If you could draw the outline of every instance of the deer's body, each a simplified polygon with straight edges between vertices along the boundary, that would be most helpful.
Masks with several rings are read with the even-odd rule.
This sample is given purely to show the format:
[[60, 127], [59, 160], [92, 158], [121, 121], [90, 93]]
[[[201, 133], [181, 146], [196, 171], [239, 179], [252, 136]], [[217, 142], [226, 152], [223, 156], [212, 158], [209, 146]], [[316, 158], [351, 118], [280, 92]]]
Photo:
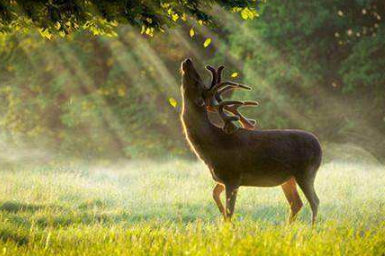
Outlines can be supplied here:
[[298, 178], [312, 174], [306, 174], [308, 170], [316, 172], [321, 162], [321, 149], [318, 141], [315, 136], [307, 132], [298, 130], [253, 130], [239, 129], [236, 133], [229, 135], [209, 121], [207, 111], [203, 108], [197, 108], [193, 103], [190, 107], [187, 102], [184, 106], [182, 114], [182, 120], [187, 138], [196, 153], [206, 164], [209, 168], [214, 180], [223, 184], [232, 184], [242, 186], [246, 186], [269, 187], [281, 185], [292, 177]]
[[[193, 73], [189, 75], [190, 64], [185, 62], [182, 86], [183, 107], [181, 119], [187, 139], [197, 155], [208, 166], [213, 178], [218, 184], [214, 191], [214, 199], [225, 218], [232, 215], [234, 208], [237, 191], [240, 186], [272, 187], [281, 185], [291, 206], [293, 219], [302, 206], [296, 187], [297, 182], [310, 202], [313, 212], [313, 222], [316, 216], [319, 201], [314, 189], [314, 179], [321, 162], [322, 154], [319, 142], [313, 134], [298, 130], [252, 130], [240, 129], [232, 134], [227, 134], [220, 128], [211, 123], [208, 117], [207, 109], [199, 104], [200, 91], [199, 86], [195, 91], [191, 85], [183, 85], [195, 82], [201, 79], [189, 79], [188, 76], [197, 76]], [[226, 188], [226, 212], [222, 204], [219, 195]]]

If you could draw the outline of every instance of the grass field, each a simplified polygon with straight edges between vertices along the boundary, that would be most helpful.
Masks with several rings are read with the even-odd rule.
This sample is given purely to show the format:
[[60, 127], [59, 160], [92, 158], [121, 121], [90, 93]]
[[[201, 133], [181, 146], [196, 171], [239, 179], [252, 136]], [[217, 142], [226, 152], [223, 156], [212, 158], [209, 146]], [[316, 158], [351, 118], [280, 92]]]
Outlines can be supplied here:
[[373, 165], [332, 162], [323, 165], [316, 179], [316, 188], [321, 201], [319, 223], [312, 229], [310, 225], [310, 210], [307, 203], [294, 224], [286, 225], [288, 207], [280, 188], [241, 188], [236, 208], [236, 215], [232, 225], [223, 223], [211, 197], [214, 183], [202, 163], [175, 160], [161, 163], [145, 161], [94, 167], [90, 164], [48, 164], [29, 168], [5, 166], [1, 167], [0, 196], [0, 254], [9, 255], [196, 255], [385, 255], [385, 168]]

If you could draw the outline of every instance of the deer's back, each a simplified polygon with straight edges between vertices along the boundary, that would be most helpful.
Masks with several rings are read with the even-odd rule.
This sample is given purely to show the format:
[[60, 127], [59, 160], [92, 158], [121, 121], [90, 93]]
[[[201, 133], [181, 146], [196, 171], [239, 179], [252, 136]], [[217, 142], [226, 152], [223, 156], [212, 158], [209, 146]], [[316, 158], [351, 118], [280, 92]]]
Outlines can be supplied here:
[[207, 156], [206, 161], [212, 171], [214, 179], [221, 181], [232, 180], [237, 181], [242, 180], [242, 185], [259, 186], [273, 186], [281, 184], [292, 176], [300, 176], [309, 170], [317, 170], [320, 164], [322, 156], [321, 148], [318, 139], [311, 133], [299, 130], [259, 130], [253, 131], [241, 129], [233, 135], [225, 135], [219, 136], [215, 145], [212, 149], [207, 149], [208, 153], [203, 155]]

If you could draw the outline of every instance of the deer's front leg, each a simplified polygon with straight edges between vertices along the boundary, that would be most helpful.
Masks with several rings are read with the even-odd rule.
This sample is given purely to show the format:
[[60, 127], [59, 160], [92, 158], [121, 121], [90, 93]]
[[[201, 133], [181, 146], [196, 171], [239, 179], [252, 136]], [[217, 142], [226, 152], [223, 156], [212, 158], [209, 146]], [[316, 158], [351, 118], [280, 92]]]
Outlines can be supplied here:
[[220, 196], [223, 191], [224, 191], [225, 187], [221, 184], [218, 184], [214, 187], [213, 192], [213, 197], [219, 210], [224, 217], [225, 218], [226, 218], [226, 214], [225, 209], [221, 201]]
[[235, 204], [238, 190], [238, 186], [230, 185], [226, 185], [226, 213], [225, 220], [227, 221], [231, 221], [231, 218], [234, 212]]

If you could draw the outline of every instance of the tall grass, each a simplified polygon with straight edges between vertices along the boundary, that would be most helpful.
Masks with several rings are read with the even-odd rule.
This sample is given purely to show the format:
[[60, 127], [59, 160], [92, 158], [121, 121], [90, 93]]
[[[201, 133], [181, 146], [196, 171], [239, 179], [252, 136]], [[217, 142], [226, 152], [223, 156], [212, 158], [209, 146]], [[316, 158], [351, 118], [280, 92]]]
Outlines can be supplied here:
[[0, 254], [7, 255], [205, 255], [373, 255], [385, 255], [385, 169], [379, 166], [355, 163], [333, 162], [323, 165], [316, 179], [316, 189], [321, 200], [319, 222], [313, 229], [310, 225], [310, 211], [307, 203], [294, 224], [287, 225], [288, 205], [280, 188], [240, 188], [234, 224], [224, 224], [211, 197], [214, 184], [204, 165], [198, 162], [175, 160], [166, 162], [139, 161], [122, 164], [99, 166], [71, 164], [48, 164], [44, 166], [9, 168], [3, 167], [0, 173]]

